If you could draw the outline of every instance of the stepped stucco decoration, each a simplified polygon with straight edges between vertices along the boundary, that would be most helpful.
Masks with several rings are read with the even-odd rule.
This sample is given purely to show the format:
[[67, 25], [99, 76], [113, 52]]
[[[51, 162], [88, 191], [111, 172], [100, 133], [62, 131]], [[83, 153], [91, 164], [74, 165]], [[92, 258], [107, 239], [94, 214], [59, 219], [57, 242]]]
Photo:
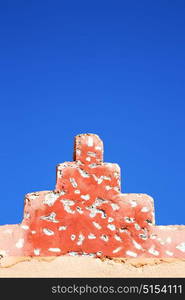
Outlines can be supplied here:
[[70, 255], [87, 255], [97, 257], [124, 257], [134, 258], [138, 257], [155, 258], [185, 258], [185, 226], [156, 226], [154, 216], [154, 203], [152, 197], [145, 194], [125, 194], [120, 192], [120, 168], [116, 163], [103, 163], [103, 144], [101, 140], [97, 135], [91, 134], [81, 134], [75, 137], [74, 157], [74, 161], [61, 163], [57, 167], [56, 186], [54, 191], [42, 191], [30, 193], [25, 196], [24, 216], [21, 224], [0, 226], [0, 256], [47, 256]]

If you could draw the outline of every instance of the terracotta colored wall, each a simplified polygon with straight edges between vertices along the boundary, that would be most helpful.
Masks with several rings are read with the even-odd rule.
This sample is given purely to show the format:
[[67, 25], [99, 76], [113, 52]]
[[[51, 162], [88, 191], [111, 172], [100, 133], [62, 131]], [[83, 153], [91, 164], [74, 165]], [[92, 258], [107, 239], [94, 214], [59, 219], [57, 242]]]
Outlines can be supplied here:
[[74, 157], [74, 161], [62, 163], [57, 166], [56, 187], [54, 191], [44, 191], [27, 194], [25, 198], [24, 217], [22, 223], [18, 225], [8, 225], [0, 227], [0, 254], [4, 256], [9, 255], [42, 256], [71, 254], [69, 255], [85, 255], [119, 257], [174, 257], [185, 258], [185, 228], [182, 226], [155, 226], [154, 213], [154, 206], [153, 199], [149, 196], [145, 194], [125, 194], [120, 192], [120, 169], [117, 164], [107, 163], [103, 163], [103, 143], [97, 135], [89, 134], [82, 134], [75, 137]]

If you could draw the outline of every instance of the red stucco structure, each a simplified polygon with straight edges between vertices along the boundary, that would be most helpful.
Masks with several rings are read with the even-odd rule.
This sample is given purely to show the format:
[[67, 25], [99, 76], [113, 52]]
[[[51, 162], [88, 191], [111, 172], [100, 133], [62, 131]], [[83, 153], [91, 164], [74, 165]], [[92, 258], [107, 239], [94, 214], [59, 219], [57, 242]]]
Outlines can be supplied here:
[[176, 257], [181, 258], [185, 258], [185, 226], [155, 226], [154, 213], [154, 203], [152, 197], [145, 194], [125, 194], [120, 192], [120, 167], [116, 164], [103, 162], [103, 144], [101, 140], [97, 135], [89, 134], [82, 134], [75, 137], [74, 157], [74, 161], [62, 163], [57, 166], [56, 187], [54, 191], [45, 191], [30, 193], [25, 196], [24, 217], [21, 224], [0, 226], [0, 254], [3, 256], [35, 256], [72, 255], [84, 255], [116, 257], [152, 257], [161, 258], [165, 257], [170, 258]]

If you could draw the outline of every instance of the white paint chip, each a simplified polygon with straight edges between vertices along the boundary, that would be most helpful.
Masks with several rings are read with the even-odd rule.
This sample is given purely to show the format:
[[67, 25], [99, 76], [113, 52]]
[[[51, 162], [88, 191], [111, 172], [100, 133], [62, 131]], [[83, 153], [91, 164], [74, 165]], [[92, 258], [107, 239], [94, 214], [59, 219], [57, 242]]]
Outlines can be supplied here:
[[67, 226], [61, 226], [57, 229], [60, 231], [63, 231], [67, 229]]
[[182, 252], [185, 252], [185, 242], [183, 242], [179, 244], [176, 248]]
[[115, 203], [111, 203], [111, 206], [114, 211], [119, 210], [120, 207], [116, 204]]
[[115, 249], [111, 252], [115, 253], [118, 253], [122, 248], [123, 247], [119, 247]]
[[75, 189], [78, 185], [75, 179], [73, 178], [72, 178], [69, 179], [71, 184]]
[[116, 230], [116, 226], [113, 224], [108, 224], [107, 227], [109, 229], [112, 231]]
[[19, 249], [23, 247], [24, 243], [24, 239], [22, 238], [21, 238], [17, 241], [16, 246], [18, 249]]
[[84, 195], [81, 195], [80, 197], [85, 200], [86, 200], [86, 201], [90, 199], [90, 195], [88, 194]]
[[155, 256], [158, 256], [159, 255], [159, 251], [155, 250], [153, 245], [148, 251], [150, 253]]
[[135, 219], [130, 217], [126, 217], [128, 216], [124, 217], [125, 222], [128, 223], [134, 223]]
[[131, 203], [131, 207], [136, 207], [137, 205], [137, 204], [136, 200], [131, 200], [130, 203]]
[[11, 234], [13, 230], [11, 229], [6, 229], [4, 232], [4, 233], [9, 234]]
[[109, 238], [107, 235], [104, 234], [100, 236], [100, 240], [101, 239], [106, 242], [110, 239]]
[[100, 225], [96, 222], [92, 221], [94, 222], [92, 222], [93, 224], [97, 229], [101, 229], [102, 228], [101, 225]]
[[76, 194], [80, 194], [80, 190], [75, 190], [74, 193]]
[[25, 225], [21, 225], [21, 228], [25, 230], [28, 230], [29, 228], [29, 226]]
[[90, 233], [88, 236], [88, 239], [96, 239], [96, 236], [94, 234]]
[[30, 213], [26, 212], [24, 214], [24, 219], [29, 219], [30, 217]]
[[85, 236], [81, 233], [80, 232], [77, 243], [78, 246], [82, 245], [83, 242], [85, 238]]
[[111, 217], [109, 217], [108, 220], [109, 223], [113, 222], [115, 220]]
[[44, 234], [49, 236], [54, 235], [54, 232], [51, 230], [47, 228], [43, 228], [43, 232]]
[[169, 236], [166, 240], [167, 243], [171, 243], [172, 242], [172, 238], [170, 237]]
[[5, 255], [6, 257], [7, 252], [4, 250], [0, 250], [0, 256], [4, 257]]
[[64, 200], [59, 200], [63, 203], [64, 209], [67, 213], [74, 214], [75, 212], [75, 211], [71, 209], [71, 205], [72, 206], [76, 203], [74, 201], [67, 199], [62, 199]]
[[107, 185], [106, 184], [105, 189], [108, 191], [112, 189], [112, 187], [108, 185]]
[[39, 255], [40, 253], [40, 249], [34, 249], [34, 253], [35, 255]]
[[57, 252], [55, 253], [60, 252], [61, 252], [61, 249], [57, 248], [49, 248], [48, 251], [53, 252]]
[[60, 193], [50, 193], [46, 194], [44, 199], [43, 203], [49, 205], [47, 206], [52, 206], [58, 198], [59, 196], [65, 194], [62, 190]]
[[137, 257], [137, 253], [133, 252], [134, 251], [127, 250], [126, 253], [127, 255], [133, 257]]
[[71, 236], [71, 240], [75, 240], [76, 236], [77, 235], [73, 234]]
[[88, 143], [87, 141], [88, 147], [93, 147], [94, 142], [92, 137], [90, 135], [88, 138]]
[[79, 168], [78, 170], [81, 176], [85, 178], [89, 178], [90, 176], [87, 172]]
[[139, 224], [135, 223], [134, 226], [136, 230], [140, 230], [141, 228]]
[[119, 237], [121, 236], [116, 235], [114, 236], [115, 240], [122, 242], [121, 241], [123, 240]]
[[150, 209], [148, 207], [144, 206], [141, 210], [141, 212], [149, 212]]
[[140, 250], [141, 248], [142, 250], [142, 246], [134, 240], [132, 240], [133, 244], [135, 247], [135, 248]]
[[43, 220], [55, 223], [58, 223], [59, 221], [55, 219], [56, 215], [56, 213], [54, 212], [50, 213], [49, 215], [45, 216], [41, 216], [40, 219]]
[[30, 193], [28, 196], [28, 197], [30, 200], [34, 200], [39, 198], [39, 195], [36, 193]]
[[174, 255], [173, 252], [167, 250], [165, 251], [167, 255], [172, 256]]

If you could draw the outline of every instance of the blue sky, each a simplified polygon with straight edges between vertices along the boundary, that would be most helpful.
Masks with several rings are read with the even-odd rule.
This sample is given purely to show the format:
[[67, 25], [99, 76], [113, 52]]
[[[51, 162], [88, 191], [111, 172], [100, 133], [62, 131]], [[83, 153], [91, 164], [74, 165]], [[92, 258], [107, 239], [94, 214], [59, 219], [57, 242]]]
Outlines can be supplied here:
[[156, 224], [185, 224], [185, 198], [184, 194], [185, 178], [185, 52], [185, 1], [177, 1], [133, 1], [69, 1], [40, 1], [13, 1], [7, 0], [0, 3], [0, 139], [0, 179], [1, 185], [0, 208], [0, 224], [17, 223], [22, 220], [24, 195], [28, 192], [53, 189], [55, 184], [55, 167], [58, 163], [71, 160], [74, 136], [79, 133], [97, 133], [105, 142], [105, 161], [119, 163], [122, 171], [122, 192], [140, 192], [147, 193], [155, 198]]

